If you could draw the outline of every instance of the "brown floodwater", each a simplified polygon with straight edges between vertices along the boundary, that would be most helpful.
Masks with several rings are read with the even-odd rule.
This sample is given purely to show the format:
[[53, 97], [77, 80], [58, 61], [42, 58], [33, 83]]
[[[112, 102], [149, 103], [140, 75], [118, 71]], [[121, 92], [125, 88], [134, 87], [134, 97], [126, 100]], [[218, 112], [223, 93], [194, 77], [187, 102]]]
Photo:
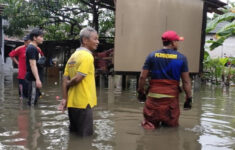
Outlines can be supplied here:
[[[235, 149], [235, 87], [226, 88], [221, 86], [207, 85], [195, 86], [193, 93], [193, 109], [188, 111], [181, 110], [180, 122], [180, 126], [176, 128], [171, 128], [161, 127], [152, 131], [144, 130], [140, 124], [143, 118], [142, 114], [143, 104], [138, 102], [136, 98], [135, 86], [131, 83], [128, 90], [122, 91], [115, 89], [101, 88], [97, 88], [98, 105], [94, 110], [94, 134], [92, 137], [80, 138], [68, 132], [68, 119], [67, 112], [63, 113], [57, 110], [58, 101], [55, 96], [61, 96], [60, 79], [46, 78], [42, 90], [43, 95], [36, 107], [28, 107], [25, 100], [21, 103], [18, 96], [18, 92], [17, 81], [14, 76], [10, 75], [4, 76], [0, 74], [0, 150], [22, 150], [26, 149], [33, 150], [117, 150], [159, 150], [198, 150], [202, 149], [207, 150], [229, 150]], [[180, 106], [182, 107], [184, 98], [183, 94], [181, 94]]]

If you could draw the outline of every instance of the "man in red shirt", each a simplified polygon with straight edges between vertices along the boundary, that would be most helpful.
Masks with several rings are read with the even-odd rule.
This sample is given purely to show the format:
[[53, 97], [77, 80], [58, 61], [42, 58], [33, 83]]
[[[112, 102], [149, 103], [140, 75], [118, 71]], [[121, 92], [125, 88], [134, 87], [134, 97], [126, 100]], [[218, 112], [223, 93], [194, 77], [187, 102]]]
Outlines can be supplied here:
[[23, 97], [27, 97], [28, 96], [27, 92], [28, 93], [27, 89], [27, 84], [25, 80], [26, 70], [26, 48], [30, 41], [29, 38], [29, 36], [28, 35], [23, 38], [24, 42], [24, 45], [18, 47], [10, 52], [9, 55], [14, 62], [18, 65], [18, 78], [17, 76], [19, 83], [19, 93], [20, 99], [23, 99]]

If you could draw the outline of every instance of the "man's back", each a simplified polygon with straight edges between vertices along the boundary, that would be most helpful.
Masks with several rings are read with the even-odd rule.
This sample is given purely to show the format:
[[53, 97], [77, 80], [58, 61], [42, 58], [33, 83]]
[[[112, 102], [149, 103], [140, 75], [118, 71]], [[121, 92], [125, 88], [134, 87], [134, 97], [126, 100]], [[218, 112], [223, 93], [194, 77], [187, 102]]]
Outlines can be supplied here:
[[179, 81], [182, 72], [188, 72], [187, 61], [186, 57], [180, 53], [174, 50], [170, 49], [162, 49], [160, 50], [155, 51], [151, 53], [150, 53], [145, 62], [143, 69], [148, 70], [150, 71], [152, 80], [153, 79], [162, 79], [175, 80]]

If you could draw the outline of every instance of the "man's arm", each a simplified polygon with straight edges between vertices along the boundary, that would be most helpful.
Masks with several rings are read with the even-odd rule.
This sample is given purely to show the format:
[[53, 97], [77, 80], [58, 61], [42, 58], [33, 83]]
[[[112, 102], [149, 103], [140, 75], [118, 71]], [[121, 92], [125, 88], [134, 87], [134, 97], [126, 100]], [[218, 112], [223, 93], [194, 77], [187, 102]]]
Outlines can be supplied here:
[[189, 72], [183, 72], [181, 75], [183, 86], [184, 92], [185, 90], [186, 98], [188, 98], [192, 97], [191, 88], [191, 80], [189, 74]]
[[42, 86], [42, 84], [39, 77], [38, 70], [36, 64], [36, 60], [32, 59], [29, 60], [29, 61], [32, 72], [36, 80], [36, 86], [37, 88], [41, 88]]
[[74, 76], [71, 80], [67, 80], [67, 85], [68, 87], [78, 84], [81, 80], [82, 82], [82, 79], [86, 76], [84, 76], [79, 73], [76, 73], [78, 74]]
[[19, 63], [17, 59], [15, 58], [17, 57], [11, 57], [11, 58], [15, 64], [16, 63], [18, 66], [19, 64]]
[[186, 101], [184, 102], [184, 106], [183, 106], [185, 110], [193, 108], [192, 107], [192, 100], [191, 85], [191, 81], [189, 76], [189, 72], [183, 72], [181, 75], [183, 84], [183, 88], [185, 92], [186, 96]]
[[19, 56], [19, 51], [22, 46], [17, 48], [16, 49], [11, 51], [9, 54], [9, 55], [15, 64], [16, 62], [17, 66], [19, 63], [17, 59], [15, 58]]
[[63, 79], [62, 85], [62, 89], [63, 99], [66, 99], [67, 101], [68, 93], [68, 89], [67, 82], [69, 81], [69, 77], [68, 76], [64, 76]]
[[63, 78], [62, 87], [62, 92], [63, 98], [59, 106], [58, 105], [58, 109], [64, 112], [65, 108], [66, 110], [67, 104], [68, 93], [68, 89], [67, 82], [69, 81], [69, 77], [68, 76], [64, 76]]
[[63, 78], [62, 89], [63, 98], [58, 108], [58, 109], [63, 111], [64, 113], [64, 109], [65, 110], [67, 106], [68, 96], [68, 91], [69, 87], [77, 84], [85, 77], [83, 76], [82, 75], [78, 73], [77, 75], [70, 80], [69, 81], [69, 77], [68, 76], [64, 76]]
[[144, 88], [146, 81], [147, 76], [148, 78], [149, 70], [142, 70], [141, 74], [139, 78], [138, 88], [138, 92], [145, 94], [145, 92]]

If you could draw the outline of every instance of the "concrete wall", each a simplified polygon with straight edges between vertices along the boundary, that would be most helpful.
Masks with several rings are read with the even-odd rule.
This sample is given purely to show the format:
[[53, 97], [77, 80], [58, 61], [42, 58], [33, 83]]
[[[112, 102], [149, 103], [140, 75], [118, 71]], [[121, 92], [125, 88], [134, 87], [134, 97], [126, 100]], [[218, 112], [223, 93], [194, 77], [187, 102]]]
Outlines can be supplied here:
[[0, 74], [8, 75], [12, 75], [13, 71], [13, 64], [11, 58], [9, 57], [6, 58], [6, 62], [5, 64], [0, 54], [1, 59], [0, 57]]
[[2, 55], [0, 55], [0, 75], [3, 69], [3, 64]]

